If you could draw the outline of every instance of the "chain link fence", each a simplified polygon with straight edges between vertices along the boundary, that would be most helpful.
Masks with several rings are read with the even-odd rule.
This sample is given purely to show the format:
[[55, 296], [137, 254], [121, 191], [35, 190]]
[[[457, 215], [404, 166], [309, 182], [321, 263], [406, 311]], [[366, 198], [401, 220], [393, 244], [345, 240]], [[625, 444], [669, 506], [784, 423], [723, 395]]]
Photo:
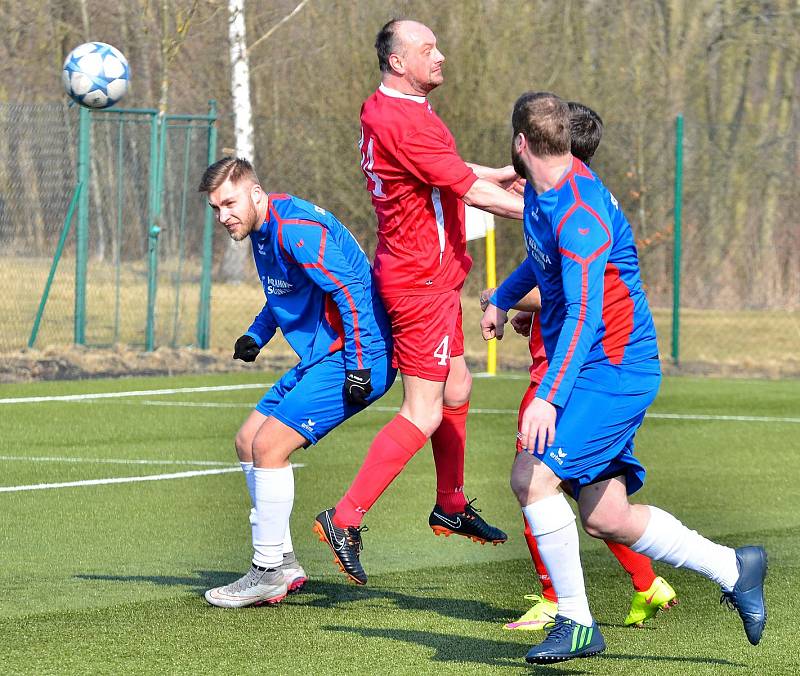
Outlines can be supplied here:
[[[656, 319], [663, 360], [691, 372], [785, 375], [800, 373], [800, 197], [800, 148], [796, 139], [774, 139], [760, 129], [709, 129], [686, 120], [683, 147], [680, 233], [676, 232], [676, 121], [665, 117], [646, 126], [609, 124], [592, 166], [621, 202], [637, 236], [643, 275]], [[196, 185], [215, 150], [213, 116], [169, 116], [160, 121], [154, 112], [113, 112], [92, 115], [87, 201], [87, 250], [84, 341], [87, 346], [127, 345], [136, 349], [195, 346], [228, 349], [265, 303], [249, 254], [237, 282], [224, 279], [222, 262], [230, 246], [226, 233], [212, 224]], [[28, 344], [79, 176], [78, 169], [79, 126], [77, 110], [61, 106], [0, 106], [0, 236], [3, 278], [1, 351], [16, 351]], [[287, 114], [277, 118], [257, 118], [259, 158], [257, 169], [267, 190], [293, 193], [327, 208], [348, 225], [371, 256], [375, 245], [374, 217], [358, 162], [358, 120], [325, 118], [309, 120]], [[75, 343], [79, 251], [75, 218], [57, 268], [35, 341], [37, 347]], [[507, 164], [511, 129], [504, 127], [454, 129], [462, 157], [489, 165]], [[480, 239], [469, 243], [475, 264], [464, 291], [467, 355], [479, 365], [486, 356], [478, 331], [477, 296], [485, 281], [485, 247]], [[525, 256], [518, 222], [497, 220], [497, 273], [500, 280]], [[527, 359], [525, 341], [508, 337], [498, 349], [499, 367], [523, 367]], [[676, 238], [679, 233], [680, 312], [674, 315]]]

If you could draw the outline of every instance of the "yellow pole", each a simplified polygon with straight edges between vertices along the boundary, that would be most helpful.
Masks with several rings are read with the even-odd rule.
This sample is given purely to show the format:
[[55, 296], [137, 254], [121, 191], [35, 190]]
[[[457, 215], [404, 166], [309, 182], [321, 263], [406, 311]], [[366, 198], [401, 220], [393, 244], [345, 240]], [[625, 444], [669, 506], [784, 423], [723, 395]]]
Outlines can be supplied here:
[[[486, 278], [487, 288], [493, 288], [497, 286], [496, 277], [496, 261], [494, 217], [490, 215], [487, 219], [486, 242]], [[487, 373], [493, 376], [496, 374], [497, 366], [497, 343], [496, 339], [491, 339], [487, 344]]]

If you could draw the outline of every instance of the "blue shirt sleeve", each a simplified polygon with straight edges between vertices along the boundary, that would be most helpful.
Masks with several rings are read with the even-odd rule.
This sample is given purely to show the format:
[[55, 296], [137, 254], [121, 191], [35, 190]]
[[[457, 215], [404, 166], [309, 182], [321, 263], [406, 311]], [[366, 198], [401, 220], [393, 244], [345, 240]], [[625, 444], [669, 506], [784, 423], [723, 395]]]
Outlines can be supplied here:
[[597, 205], [592, 211], [580, 207], [554, 231], [561, 258], [561, 275], [565, 301], [565, 317], [548, 370], [535, 395], [557, 406], [563, 406], [569, 397], [577, 376], [593, 345], [602, 319], [605, 268], [610, 254], [612, 241], [610, 219], [604, 207]]
[[281, 247], [303, 270], [313, 283], [327, 293], [336, 305], [342, 322], [345, 363], [346, 369], [360, 369], [371, 368], [371, 348], [375, 323], [371, 303], [371, 295], [364, 281], [355, 270], [327, 228], [320, 224], [307, 222], [300, 224], [284, 224], [281, 234]]
[[259, 347], [266, 345], [275, 334], [277, 326], [277, 322], [267, 303], [256, 317], [246, 333], [246, 335], [250, 335], [255, 340]]
[[490, 299], [490, 303], [498, 307], [506, 312], [512, 308], [534, 288], [537, 286], [537, 281], [529, 258], [526, 258], [500, 285]]

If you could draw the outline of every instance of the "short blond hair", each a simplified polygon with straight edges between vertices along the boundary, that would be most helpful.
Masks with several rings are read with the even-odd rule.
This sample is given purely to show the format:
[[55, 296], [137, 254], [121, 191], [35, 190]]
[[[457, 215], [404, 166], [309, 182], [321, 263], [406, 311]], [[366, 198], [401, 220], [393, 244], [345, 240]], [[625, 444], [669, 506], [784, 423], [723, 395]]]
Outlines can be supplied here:
[[217, 189], [227, 180], [235, 184], [247, 180], [260, 185], [260, 181], [251, 163], [247, 159], [227, 156], [208, 166], [199, 184], [198, 191], [208, 193], [212, 192]]

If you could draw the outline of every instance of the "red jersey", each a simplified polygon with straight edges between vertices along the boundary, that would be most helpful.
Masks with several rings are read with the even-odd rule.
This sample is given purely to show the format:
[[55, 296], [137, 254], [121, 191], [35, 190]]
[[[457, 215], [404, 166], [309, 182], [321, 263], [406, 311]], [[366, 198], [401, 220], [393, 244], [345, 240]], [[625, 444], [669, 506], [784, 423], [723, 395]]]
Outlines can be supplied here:
[[548, 368], [548, 364], [544, 344], [541, 333], [541, 327], [539, 319], [539, 313], [533, 315], [529, 340], [529, 348], [532, 360], [531, 365], [529, 368], [531, 383], [539, 384], [542, 380]]
[[391, 297], [440, 293], [461, 287], [473, 262], [466, 249], [463, 196], [478, 178], [458, 155], [454, 138], [425, 97], [407, 95], [382, 85], [363, 104], [361, 110], [361, 165], [377, 216], [378, 237], [374, 267], [378, 287], [383, 297]]

